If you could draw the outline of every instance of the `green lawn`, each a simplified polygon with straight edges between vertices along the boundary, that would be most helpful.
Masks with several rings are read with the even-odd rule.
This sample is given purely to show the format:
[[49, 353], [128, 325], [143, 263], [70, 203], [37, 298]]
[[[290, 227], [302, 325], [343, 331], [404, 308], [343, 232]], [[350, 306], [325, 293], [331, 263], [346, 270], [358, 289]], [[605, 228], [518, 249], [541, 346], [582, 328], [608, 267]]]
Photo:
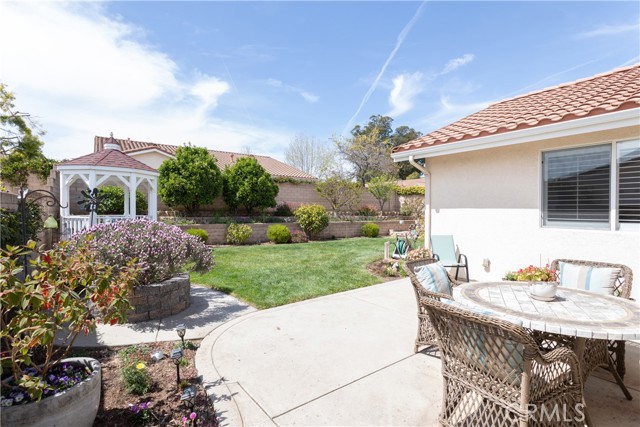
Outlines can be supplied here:
[[203, 284], [232, 295], [258, 308], [268, 308], [379, 283], [383, 280], [367, 272], [366, 265], [375, 260], [383, 257], [385, 238], [353, 238], [341, 240], [279, 245], [233, 246], [214, 249], [215, 268], [206, 274], [191, 274], [192, 283]]

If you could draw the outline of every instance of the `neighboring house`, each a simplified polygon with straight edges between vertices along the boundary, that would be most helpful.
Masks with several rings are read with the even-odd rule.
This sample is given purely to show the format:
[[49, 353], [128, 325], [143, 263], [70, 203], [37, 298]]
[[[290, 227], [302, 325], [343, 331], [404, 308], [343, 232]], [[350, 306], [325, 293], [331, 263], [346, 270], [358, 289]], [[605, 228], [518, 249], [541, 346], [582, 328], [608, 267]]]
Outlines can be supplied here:
[[[245, 157], [254, 157], [262, 167], [276, 179], [285, 179], [307, 181], [316, 181], [317, 178], [289, 165], [267, 156], [248, 154], [244, 154], [224, 151], [212, 150], [207, 150], [216, 158], [217, 164], [221, 171], [227, 166], [231, 166], [237, 159]], [[114, 139], [122, 148], [122, 152], [143, 163], [147, 164], [155, 169], [159, 168], [163, 161], [174, 157], [179, 146], [153, 143], [121, 139]], [[101, 151], [106, 143], [109, 143], [110, 137], [95, 136], [94, 141], [94, 152]]]
[[[277, 203], [287, 202], [293, 204], [308, 203], [313, 201], [315, 196], [315, 183], [317, 178], [289, 165], [267, 156], [237, 153], [214, 150], [208, 150], [216, 159], [217, 166], [223, 171], [226, 166], [230, 166], [238, 159], [244, 157], [253, 157], [276, 181], [280, 189], [279, 193], [276, 199]], [[179, 146], [153, 143], [114, 138], [115, 142], [119, 144], [123, 153], [157, 170], [163, 161], [174, 157]], [[222, 197], [218, 197], [211, 205], [202, 207], [201, 214], [209, 214], [214, 210], [227, 209]], [[111, 137], [94, 136], [94, 152], [101, 152], [106, 144], [110, 142]], [[175, 210], [168, 207], [158, 199], [158, 211]], [[312, 197], [306, 197], [308, 192]]]
[[[497, 102], [478, 112], [394, 149], [392, 156], [395, 161], [424, 159], [427, 177], [426, 200], [431, 220], [431, 234], [453, 234], [460, 251], [469, 257], [471, 278], [478, 280], [500, 279], [506, 271], [532, 264], [543, 265], [556, 258], [584, 259], [626, 264], [640, 276], [640, 64]], [[638, 298], [640, 286], [635, 286], [632, 293]]]

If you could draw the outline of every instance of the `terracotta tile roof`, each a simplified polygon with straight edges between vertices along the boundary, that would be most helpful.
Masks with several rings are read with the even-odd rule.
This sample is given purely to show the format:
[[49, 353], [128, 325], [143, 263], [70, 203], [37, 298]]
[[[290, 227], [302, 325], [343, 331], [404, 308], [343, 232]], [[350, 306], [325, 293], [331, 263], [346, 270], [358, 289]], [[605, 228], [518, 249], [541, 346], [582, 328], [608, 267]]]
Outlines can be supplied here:
[[[251, 156], [255, 158], [262, 167], [274, 177], [281, 178], [289, 178], [301, 180], [315, 180], [317, 178], [298, 169], [272, 158], [268, 156], [252, 155], [230, 152], [214, 150], [207, 150], [216, 158], [218, 167], [222, 170], [227, 166], [231, 165], [239, 158]], [[134, 153], [152, 149], [156, 149], [169, 155], [174, 156], [179, 146], [160, 144], [150, 142], [134, 141], [127, 139], [114, 139], [121, 145], [123, 153]], [[94, 140], [94, 150], [97, 151], [101, 150], [105, 143], [109, 142], [110, 138], [106, 137], [96, 136]]]
[[508, 132], [593, 116], [640, 107], [640, 64], [570, 82], [498, 102], [482, 110], [419, 138], [394, 148], [393, 152], [399, 152]]
[[99, 166], [123, 168], [142, 170], [152, 172], [157, 172], [157, 170], [131, 157], [120, 151], [111, 149], [107, 149], [63, 162], [59, 163], [60, 166], [80, 165], [83, 166]]

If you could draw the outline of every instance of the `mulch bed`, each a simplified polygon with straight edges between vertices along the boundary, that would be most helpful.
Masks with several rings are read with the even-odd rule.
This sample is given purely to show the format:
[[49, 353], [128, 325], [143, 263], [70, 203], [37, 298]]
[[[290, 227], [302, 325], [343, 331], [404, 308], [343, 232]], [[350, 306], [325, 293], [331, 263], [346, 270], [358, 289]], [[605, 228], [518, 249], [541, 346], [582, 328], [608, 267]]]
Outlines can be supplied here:
[[[144, 344], [136, 346], [137, 350], [128, 359], [143, 362], [152, 380], [152, 387], [150, 391], [141, 396], [127, 394], [121, 372], [123, 361], [118, 352], [126, 347], [118, 347], [94, 349], [74, 349], [74, 355], [92, 357], [100, 361], [102, 365], [102, 393], [100, 405], [94, 427], [120, 427], [140, 425], [149, 426], [184, 426], [182, 419], [191, 413], [180, 399], [181, 394], [177, 386], [176, 366], [169, 357], [171, 350], [179, 346], [179, 341]], [[208, 417], [205, 408], [206, 402], [203, 387], [198, 384], [197, 373], [194, 360], [196, 351], [186, 346], [184, 357], [189, 361], [188, 366], [180, 366], [180, 378], [197, 386], [198, 394], [196, 404], [197, 426], [217, 426], [212, 409]], [[132, 405], [149, 402], [148, 420], [141, 419], [142, 413], [133, 414]], [[157, 362], [151, 361], [151, 352], [160, 351], [168, 356]], [[200, 341], [189, 341], [197, 346]], [[189, 420], [185, 425], [191, 425]]]

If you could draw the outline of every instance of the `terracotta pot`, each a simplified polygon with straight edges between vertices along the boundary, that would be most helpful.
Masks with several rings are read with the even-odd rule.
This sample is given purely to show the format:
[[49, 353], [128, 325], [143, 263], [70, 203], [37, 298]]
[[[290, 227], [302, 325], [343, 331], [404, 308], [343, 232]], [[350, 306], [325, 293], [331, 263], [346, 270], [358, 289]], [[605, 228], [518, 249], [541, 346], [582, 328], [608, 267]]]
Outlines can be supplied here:
[[98, 360], [84, 357], [68, 358], [61, 361], [68, 363], [79, 363], [90, 366], [92, 370], [90, 376], [80, 383], [55, 395], [44, 398], [39, 401], [26, 404], [3, 407], [1, 413], [1, 425], [15, 427], [60, 427], [64, 426], [85, 427], [91, 427], [96, 417], [100, 401], [101, 391], [101, 365]]

